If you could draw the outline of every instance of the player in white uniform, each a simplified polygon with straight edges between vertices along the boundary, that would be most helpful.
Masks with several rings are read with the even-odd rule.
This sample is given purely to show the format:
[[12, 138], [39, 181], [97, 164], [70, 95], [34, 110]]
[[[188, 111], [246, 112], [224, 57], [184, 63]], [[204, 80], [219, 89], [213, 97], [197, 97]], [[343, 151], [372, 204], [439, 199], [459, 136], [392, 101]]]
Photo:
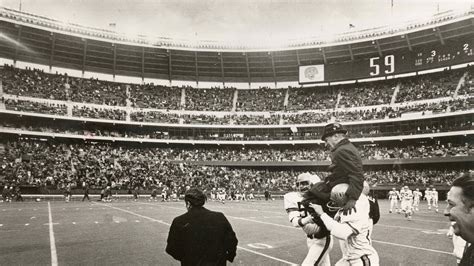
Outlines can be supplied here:
[[427, 201], [429, 211], [430, 209], [431, 211], [432, 197], [432, 190], [431, 192], [430, 188], [427, 188], [425, 191], [425, 198]]
[[422, 197], [422, 192], [419, 191], [419, 188], [415, 188], [417, 189], [413, 192], [413, 209], [414, 207], [415, 211], [419, 211], [419, 204]]
[[411, 219], [413, 208], [413, 194], [411, 190], [410, 190], [408, 186], [404, 186], [402, 190], [400, 191], [401, 201], [401, 209], [405, 216], [408, 220], [412, 220]]
[[[379, 257], [377, 252], [372, 246], [369, 229], [370, 225], [369, 217], [370, 207], [368, 198], [362, 193], [355, 205], [356, 211], [346, 215], [340, 209], [337, 213], [334, 219], [324, 212], [322, 208], [318, 205], [310, 204], [310, 205], [320, 217], [323, 222], [332, 235], [339, 239], [344, 240], [344, 244], [341, 248], [343, 256], [335, 265], [338, 266], [344, 266], [348, 265], [363, 266], [368, 265], [375, 266], [379, 266]], [[331, 191], [331, 201], [339, 208], [345, 205], [347, 201], [346, 191], [350, 185], [343, 183], [335, 186]]]
[[294, 226], [302, 228], [307, 237], [308, 253], [301, 265], [320, 265], [329, 266], [330, 262], [329, 253], [332, 248], [332, 239], [327, 230], [323, 229], [313, 221], [312, 216], [307, 214], [307, 212], [302, 208], [301, 203], [304, 199], [303, 196], [303, 192], [309, 189], [310, 186], [320, 181], [320, 178], [316, 175], [312, 175], [308, 173], [303, 173], [298, 176], [297, 182], [298, 192], [291, 192], [284, 195], [284, 207], [288, 215], [290, 223]]
[[438, 193], [436, 189], [434, 188], [433, 187], [431, 193], [432, 201], [432, 205], [435, 209], [436, 213], [437, 212], [439, 211], [438, 206]]
[[397, 190], [396, 192], [396, 188], [392, 188], [392, 191], [389, 191], [388, 196], [388, 197], [390, 201], [390, 208], [389, 213], [392, 213], [394, 209], [398, 214], [400, 211], [398, 205], [399, 194]]

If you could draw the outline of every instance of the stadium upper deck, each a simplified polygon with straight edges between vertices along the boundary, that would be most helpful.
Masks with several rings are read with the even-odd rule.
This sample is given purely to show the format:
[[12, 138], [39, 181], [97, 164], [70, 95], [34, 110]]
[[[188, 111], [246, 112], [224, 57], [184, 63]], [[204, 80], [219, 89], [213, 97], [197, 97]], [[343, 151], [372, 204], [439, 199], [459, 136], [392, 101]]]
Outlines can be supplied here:
[[285, 82], [298, 82], [299, 75], [298, 66], [321, 64], [326, 67], [324, 81], [359, 79], [376, 76], [381, 77], [474, 61], [472, 50], [474, 37], [474, 15], [472, 9], [461, 13], [445, 12], [426, 20], [406, 23], [407, 24], [347, 33], [333, 36], [329, 39], [301, 40], [290, 41], [282, 47], [276, 49], [270, 44], [266, 47], [236, 47], [231, 44], [212, 42], [191, 42], [184, 40], [172, 40], [164, 38], [151, 39], [143, 36], [134, 38], [121, 35], [111, 31], [89, 28], [61, 22], [46, 18], [2, 8], [0, 12], [0, 56], [14, 61], [22, 61], [56, 67], [74, 69], [83, 72], [95, 72], [118, 76], [133, 76], [140, 80], [158, 79], [168, 81], [183, 81], [233, 83], [272, 83], [283, 87]]

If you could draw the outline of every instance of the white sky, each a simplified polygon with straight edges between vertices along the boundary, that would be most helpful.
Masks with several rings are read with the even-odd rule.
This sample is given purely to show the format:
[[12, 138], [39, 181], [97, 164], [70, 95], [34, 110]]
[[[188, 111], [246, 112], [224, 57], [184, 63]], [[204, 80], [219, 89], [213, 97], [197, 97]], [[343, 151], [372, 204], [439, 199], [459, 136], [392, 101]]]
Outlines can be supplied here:
[[435, 13], [453, 9], [465, 9], [474, 4], [474, 0], [393, 0], [393, 8], [391, 8], [391, 0], [245, 0], [85, 0], [0, 0], [0, 6], [18, 10], [21, 1], [22, 11], [78, 24], [107, 29], [110, 23], [116, 23], [115, 31], [134, 35], [139, 34], [185, 39], [212, 40], [230, 41], [235, 40], [249, 40], [249, 42], [265, 42], [318, 36], [318, 33], [344, 32], [349, 30], [348, 25], [351, 23], [356, 26], [356, 30], [391, 24], [430, 16]]

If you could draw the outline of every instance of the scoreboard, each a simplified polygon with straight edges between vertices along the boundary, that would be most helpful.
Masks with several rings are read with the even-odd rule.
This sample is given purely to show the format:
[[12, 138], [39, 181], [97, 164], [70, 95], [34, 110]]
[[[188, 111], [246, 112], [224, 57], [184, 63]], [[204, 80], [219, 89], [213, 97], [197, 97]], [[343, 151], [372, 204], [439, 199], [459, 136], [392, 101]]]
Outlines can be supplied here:
[[[351, 80], [387, 76], [436, 68], [447, 67], [458, 64], [474, 62], [474, 39], [466, 39], [468, 40], [446, 41], [444, 45], [440, 43], [435, 45], [428, 45], [415, 47], [410, 51], [395, 51], [392, 53], [386, 53], [382, 56], [371, 57], [367, 59], [350, 61], [324, 65], [324, 80], [317, 80], [320, 82], [325, 82]], [[300, 84], [311, 83], [317, 82], [316, 80], [312, 82], [301, 78], [303, 74], [301, 72], [303, 68], [311, 66], [300, 66]]]

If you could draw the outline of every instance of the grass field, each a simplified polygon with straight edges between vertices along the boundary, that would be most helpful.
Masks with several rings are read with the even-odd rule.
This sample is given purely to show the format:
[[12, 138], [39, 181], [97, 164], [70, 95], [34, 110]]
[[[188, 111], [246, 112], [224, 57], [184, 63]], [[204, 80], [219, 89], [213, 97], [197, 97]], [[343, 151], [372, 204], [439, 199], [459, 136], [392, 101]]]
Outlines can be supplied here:
[[[174, 217], [185, 212], [184, 202], [159, 202], [120, 200], [110, 203], [73, 201], [69, 203], [58, 201], [46, 202], [0, 203], [0, 265], [53, 265], [56, 257], [59, 265], [180, 265], [164, 252], [170, 223]], [[225, 213], [236, 232], [239, 242], [237, 256], [233, 264], [244, 265], [284, 265], [301, 263], [306, 254], [306, 237], [301, 230], [290, 226], [281, 200], [274, 201], [230, 202], [225, 203], [207, 202], [206, 208]], [[439, 213], [426, 210], [426, 205], [408, 222], [401, 214], [388, 214], [388, 201], [380, 201], [382, 216], [373, 233], [374, 248], [378, 251], [382, 265], [456, 265], [452, 252], [452, 242], [445, 236], [449, 223], [442, 213], [443, 204]], [[333, 263], [339, 259], [341, 254], [337, 243], [330, 254]]]

